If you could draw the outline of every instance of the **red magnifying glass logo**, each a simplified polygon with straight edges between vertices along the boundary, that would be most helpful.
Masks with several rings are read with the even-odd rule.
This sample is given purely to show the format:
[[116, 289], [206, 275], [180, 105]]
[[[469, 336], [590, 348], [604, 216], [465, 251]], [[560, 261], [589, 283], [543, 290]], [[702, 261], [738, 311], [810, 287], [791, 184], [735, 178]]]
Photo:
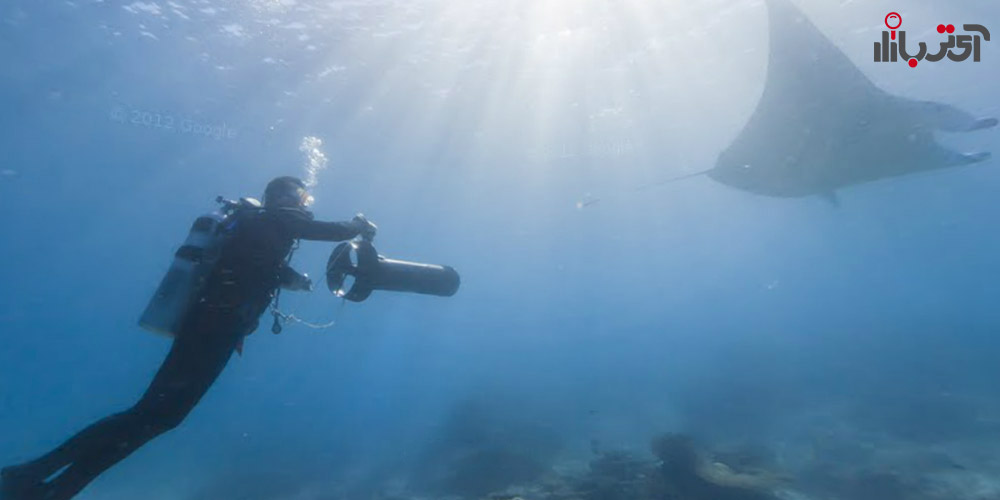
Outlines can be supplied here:
[[894, 30], [900, 27], [902, 22], [900, 14], [894, 12], [890, 12], [885, 18], [885, 24], [890, 30]]

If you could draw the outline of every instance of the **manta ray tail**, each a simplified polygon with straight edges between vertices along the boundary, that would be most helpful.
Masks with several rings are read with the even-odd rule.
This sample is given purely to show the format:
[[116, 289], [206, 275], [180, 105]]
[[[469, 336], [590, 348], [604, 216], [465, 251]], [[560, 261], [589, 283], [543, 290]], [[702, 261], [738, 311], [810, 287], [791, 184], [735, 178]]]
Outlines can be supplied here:
[[[683, 180], [708, 174], [713, 169], [709, 169], [687, 174], [686, 174], [644, 184], [630, 190], [616, 194], [622, 194], [625, 192], [638, 192]], [[578, 201], [576, 205], [579, 210], [589, 206], [595, 205], [607, 197], [588, 197], [583, 200]]]
[[711, 169], [701, 171], [682, 175], [666, 179], [645, 184], [637, 187], [633, 191], [640, 191], [687, 179], [700, 176], [705, 175], [712, 171]]

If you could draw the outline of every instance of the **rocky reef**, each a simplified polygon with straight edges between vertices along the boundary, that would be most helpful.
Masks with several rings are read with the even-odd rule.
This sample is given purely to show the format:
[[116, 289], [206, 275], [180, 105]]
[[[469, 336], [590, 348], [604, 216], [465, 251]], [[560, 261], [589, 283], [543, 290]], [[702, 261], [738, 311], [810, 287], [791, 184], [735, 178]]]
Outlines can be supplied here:
[[368, 475], [322, 473], [321, 469], [337, 469], [337, 464], [310, 460], [271, 462], [266, 473], [243, 465], [235, 467], [248, 473], [226, 476], [194, 498], [231, 498], [235, 500], [351, 500], [359, 498], [374, 500], [998, 500], [1000, 495], [1000, 461], [993, 452], [995, 442], [966, 439], [928, 448], [923, 441], [912, 443], [884, 433], [865, 433], [849, 426], [838, 426], [831, 415], [792, 429], [787, 440], [755, 435], [756, 442], [710, 441], [707, 437], [673, 433], [657, 435], [641, 448], [607, 448], [593, 440], [589, 450], [568, 447], [547, 428], [495, 419], [493, 412], [474, 407], [459, 408], [410, 460], [395, 463], [382, 474]]
[[[759, 458], [743, 453], [716, 454], [708, 452], [688, 436], [677, 434], [665, 434], [651, 440], [649, 454], [640, 454], [623, 450], [594, 450], [594, 455], [584, 470], [573, 473], [558, 473], [553, 470], [546, 474], [536, 474], [536, 480], [509, 486], [506, 489], [476, 498], [484, 500], [780, 500], [774, 492], [788, 481], [785, 477], [775, 472], [775, 468]], [[497, 463], [504, 467], [509, 464]]]
[[575, 481], [575, 486], [569, 495], [549, 496], [546, 500], [753, 500], [773, 500], [772, 491], [783, 483], [782, 477], [754, 461], [739, 463], [725, 463], [698, 448], [692, 438], [678, 434], [666, 434], [654, 438], [650, 444], [653, 460], [644, 459], [623, 451], [604, 451], [591, 461], [588, 473]]

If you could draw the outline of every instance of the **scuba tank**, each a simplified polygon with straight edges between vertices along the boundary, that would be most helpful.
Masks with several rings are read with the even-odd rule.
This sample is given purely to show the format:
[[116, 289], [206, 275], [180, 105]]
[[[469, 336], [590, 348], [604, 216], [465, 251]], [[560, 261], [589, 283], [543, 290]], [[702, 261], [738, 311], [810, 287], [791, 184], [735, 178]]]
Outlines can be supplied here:
[[[374, 290], [399, 291], [447, 297], [456, 294], [460, 284], [460, 277], [456, 270], [449, 266], [419, 263], [390, 259], [378, 254], [371, 242], [370, 237], [339, 244], [333, 251], [328, 261], [326, 274], [328, 289], [337, 296], [355, 302], [365, 301]], [[350, 278], [354, 279], [349, 289], [345, 289]]]
[[238, 202], [224, 199], [220, 196], [216, 200], [221, 206], [217, 211], [196, 218], [185, 241], [175, 254], [173, 262], [153, 295], [139, 320], [139, 325], [146, 330], [176, 337], [193, 307], [199, 301], [206, 282], [215, 269], [225, 242], [231, 231], [234, 216], [238, 211], [248, 209], [257, 210], [261, 208], [260, 202], [251, 198], [241, 198]]

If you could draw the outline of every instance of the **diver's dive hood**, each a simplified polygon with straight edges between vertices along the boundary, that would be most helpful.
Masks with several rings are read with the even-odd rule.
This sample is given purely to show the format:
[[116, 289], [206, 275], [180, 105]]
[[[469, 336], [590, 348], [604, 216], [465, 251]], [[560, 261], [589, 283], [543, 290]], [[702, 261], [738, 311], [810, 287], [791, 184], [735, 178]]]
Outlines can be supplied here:
[[[460, 277], [453, 267], [418, 263], [389, 259], [379, 255], [369, 240], [355, 240], [340, 244], [333, 251], [328, 261], [326, 274], [328, 287], [332, 293], [347, 300], [358, 302], [364, 301], [375, 290], [398, 291], [440, 296], [453, 296], [460, 286]], [[353, 277], [353, 284], [348, 290], [344, 289], [348, 277]]]

